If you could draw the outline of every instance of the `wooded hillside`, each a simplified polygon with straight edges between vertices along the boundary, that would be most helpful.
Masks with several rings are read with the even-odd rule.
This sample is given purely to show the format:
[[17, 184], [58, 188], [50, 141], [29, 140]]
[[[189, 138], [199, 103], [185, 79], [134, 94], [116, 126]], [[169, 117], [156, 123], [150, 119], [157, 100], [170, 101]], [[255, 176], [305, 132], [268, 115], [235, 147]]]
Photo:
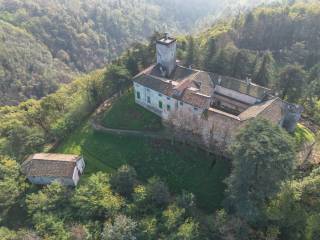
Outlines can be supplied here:
[[[1, 87], [0, 92], [1, 99], [0, 105], [10, 104], [11, 105], [29, 98], [39, 98], [56, 90], [58, 84], [69, 80], [70, 68], [74, 73], [87, 72], [103, 67], [118, 56], [134, 42], [144, 42], [155, 31], [167, 31], [171, 33], [183, 33], [192, 31], [205, 22], [210, 23], [223, 14], [225, 8], [227, 13], [238, 6], [229, 2], [201, 0], [193, 1], [183, 1], [179, 0], [169, 1], [147, 0], [74, 0], [70, 1], [60, 0], [0, 0], [0, 13], [1, 25], [6, 24], [5, 37], [11, 36], [10, 43], [1, 39], [1, 49], [7, 49], [1, 53], [0, 68]], [[19, 27], [19, 32], [28, 32], [28, 36], [15, 34]], [[262, 2], [258, 0], [253, 3], [255, 4]], [[57, 68], [59, 69], [59, 73], [55, 73]], [[24, 46], [27, 41], [29, 46]], [[39, 49], [38, 53], [34, 49]]]

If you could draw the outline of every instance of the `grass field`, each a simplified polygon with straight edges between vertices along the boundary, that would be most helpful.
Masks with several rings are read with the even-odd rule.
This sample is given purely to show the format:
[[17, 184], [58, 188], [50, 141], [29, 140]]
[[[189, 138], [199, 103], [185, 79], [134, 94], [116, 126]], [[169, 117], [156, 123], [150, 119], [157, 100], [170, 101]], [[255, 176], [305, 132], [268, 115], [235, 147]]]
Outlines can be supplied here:
[[105, 127], [122, 129], [141, 130], [148, 130], [157, 131], [162, 129], [161, 118], [150, 112], [144, 109], [140, 106], [135, 103], [133, 93], [131, 90], [130, 93], [127, 93], [115, 102], [109, 111], [106, 112], [104, 117], [102, 123]]
[[[190, 146], [177, 143], [173, 145], [169, 142], [136, 137], [131, 137], [117, 136], [110, 134], [93, 131], [87, 122], [85, 123], [58, 147], [57, 152], [66, 153], [81, 154], [85, 157], [86, 165], [85, 174], [88, 175], [97, 171], [112, 172], [124, 164], [128, 164], [134, 167], [137, 171], [140, 180], [144, 181], [153, 176], [158, 176], [165, 180], [169, 187], [171, 192], [178, 193], [184, 190], [192, 192], [196, 195], [199, 207], [208, 211], [221, 207], [225, 188], [223, 181], [229, 172], [229, 165], [228, 161], [214, 156], [210, 156], [203, 151]], [[116, 124], [125, 128], [141, 129], [144, 125], [135, 121], [125, 122], [133, 119], [127, 112], [123, 118], [121, 112], [115, 108], [120, 105], [124, 111], [126, 103], [121, 102], [128, 96], [126, 96], [109, 111], [105, 117], [107, 123], [111, 125]], [[114, 116], [106, 116], [110, 114]]]

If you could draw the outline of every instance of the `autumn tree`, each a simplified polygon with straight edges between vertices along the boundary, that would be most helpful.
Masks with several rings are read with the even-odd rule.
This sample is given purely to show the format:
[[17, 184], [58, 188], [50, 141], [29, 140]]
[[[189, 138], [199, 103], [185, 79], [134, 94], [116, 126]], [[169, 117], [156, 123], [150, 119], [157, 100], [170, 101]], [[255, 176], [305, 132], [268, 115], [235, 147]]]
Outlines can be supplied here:
[[135, 221], [128, 217], [124, 215], [117, 215], [114, 219], [113, 221], [109, 221], [105, 223], [102, 235], [102, 239], [105, 240], [133, 240], [138, 239], [135, 237], [136, 227], [137, 229], [137, 224]]

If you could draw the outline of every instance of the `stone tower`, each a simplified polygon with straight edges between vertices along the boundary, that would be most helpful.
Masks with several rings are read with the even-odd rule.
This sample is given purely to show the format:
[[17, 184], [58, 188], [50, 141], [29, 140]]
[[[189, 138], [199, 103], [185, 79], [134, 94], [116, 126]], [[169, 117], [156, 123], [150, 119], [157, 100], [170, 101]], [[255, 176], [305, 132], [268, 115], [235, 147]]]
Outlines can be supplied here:
[[167, 33], [162, 39], [157, 40], [156, 48], [157, 60], [157, 64], [160, 64], [160, 69], [164, 77], [168, 77], [174, 70], [176, 66], [176, 39], [174, 38], [169, 37]]
[[285, 109], [284, 107], [285, 114], [282, 125], [287, 131], [291, 133], [294, 132], [295, 129], [297, 124], [301, 117], [302, 111], [303, 113], [303, 109], [301, 106], [294, 104], [289, 103], [285, 103], [284, 105]]

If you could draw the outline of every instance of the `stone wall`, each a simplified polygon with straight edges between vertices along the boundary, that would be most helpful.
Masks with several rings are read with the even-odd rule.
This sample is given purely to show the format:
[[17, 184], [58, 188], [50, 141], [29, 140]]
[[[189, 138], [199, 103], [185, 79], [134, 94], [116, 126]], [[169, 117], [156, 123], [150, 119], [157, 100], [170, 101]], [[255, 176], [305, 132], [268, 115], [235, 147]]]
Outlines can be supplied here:
[[[170, 114], [166, 124], [172, 128], [172, 133], [180, 140], [196, 144], [202, 146], [208, 150], [227, 156], [227, 149], [235, 135], [237, 134], [240, 129], [246, 126], [250, 121], [250, 119], [243, 121], [238, 117], [212, 108], [206, 110], [192, 111], [192, 107], [188, 107], [185, 103], [183, 108], [176, 110]], [[282, 103], [281, 101], [275, 101], [274, 103], [258, 115], [258, 117], [270, 120], [273, 124], [280, 124], [283, 118]]]
[[263, 118], [268, 120], [274, 124], [280, 124], [280, 126], [282, 121], [284, 117], [284, 115], [283, 102], [279, 99], [278, 99], [270, 106], [261, 113], [259, 115], [260, 118]]
[[233, 136], [237, 130], [242, 124], [237, 117], [229, 114], [224, 113], [221, 111], [212, 109], [204, 110], [192, 111], [193, 108], [188, 108], [185, 103], [183, 108], [179, 108], [177, 111], [173, 112], [169, 115], [169, 119], [165, 122], [172, 128], [172, 133], [180, 140], [188, 142], [195, 143], [199, 145], [203, 145], [207, 150], [214, 150], [216, 152], [223, 154], [231, 141]]

